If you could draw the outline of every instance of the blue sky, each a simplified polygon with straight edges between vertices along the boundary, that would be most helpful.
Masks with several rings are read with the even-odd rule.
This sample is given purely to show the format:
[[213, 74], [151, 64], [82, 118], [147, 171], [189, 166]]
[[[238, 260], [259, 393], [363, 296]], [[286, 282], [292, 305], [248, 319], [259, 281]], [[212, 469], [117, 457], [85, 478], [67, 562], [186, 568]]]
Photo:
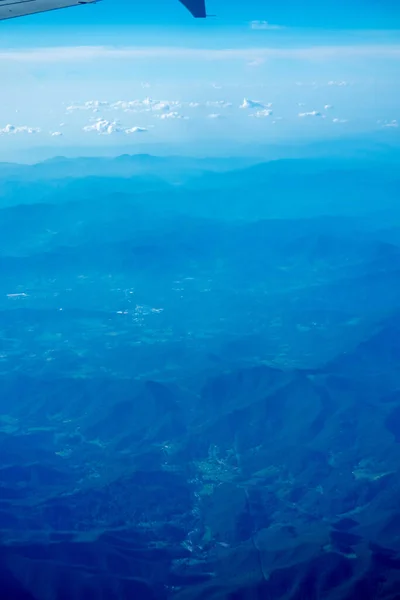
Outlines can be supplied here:
[[121, 0], [104, 0], [94, 6], [74, 8], [0, 23], [0, 76], [2, 81], [0, 119], [0, 156], [8, 149], [52, 145], [57, 153], [65, 145], [116, 145], [129, 142], [133, 146], [162, 142], [195, 144], [199, 140], [230, 140], [244, 143], [345, 135], [385, 128], [392, 136], [398, 136], [400, 116], [400, 6], [396, 0], [309, 1], [285, 0], [278, 2], [248, 0], [244, 3], [209, 0], [208, 9], [216, 18], [204, 21], [195, 21], [177, 0], [159, 0], [151, 4]]
[[[345, 0], [311, 0], [300, 2], [296, 0], [284, 0], [272, 2], [268, 0], [247, 0], [243, 2], [235, 2], [223, 0], [207, 0], [208, 12], [217, 16], [214, 22], [208, 25], [218, 29], [231, 26], [240, 26], [250, 20], [266, 20], [272, 23], [298, 28], [317, 28], [323, 30], [395, 30], [399, 29], [400, 9], [398, 0], [353, 0], [349, 3]], [[66, 25], [80, 25], [84, 28], [91, 28], [117, 26], [158, 26], [163, 29], [171, 27], [204, 30], [204, 24], [192, 20], [177, 0], [158, 0], [151, 2], [133, 2], [129, 0], [104, 0], [96, 6], [95, 12], [90, 6], [78, 17], [70, 11], [61, 17], [57, 14], [35, 16], [30, 19], [30, 24], [26, 23], [26, 30], [33, 30], [41, 26], [62, 28]], [[10, 29], [16, 29], [11, 24]]]

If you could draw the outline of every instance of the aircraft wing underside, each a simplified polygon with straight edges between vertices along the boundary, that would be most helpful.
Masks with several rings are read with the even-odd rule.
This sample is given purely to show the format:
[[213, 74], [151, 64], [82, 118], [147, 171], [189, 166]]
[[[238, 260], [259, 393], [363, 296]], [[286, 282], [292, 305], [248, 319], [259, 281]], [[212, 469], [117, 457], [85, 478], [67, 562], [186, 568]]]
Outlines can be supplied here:
[[206, 16], [206, 11], [205, 0], [180, 0], [181, 3], [191, 12], [194, 17], [199, 18], [205, 18]]
[[[44, 12], [52, 10], [88, 4], [93, 4], [97, 0], [0, 0], [0, 20], [24, 16], [32, 14]], [[179, 0], [191, 13], [196, 18], [206, 18], [205, 0]], [[168, 0], [171, 2], [174, 0]]]

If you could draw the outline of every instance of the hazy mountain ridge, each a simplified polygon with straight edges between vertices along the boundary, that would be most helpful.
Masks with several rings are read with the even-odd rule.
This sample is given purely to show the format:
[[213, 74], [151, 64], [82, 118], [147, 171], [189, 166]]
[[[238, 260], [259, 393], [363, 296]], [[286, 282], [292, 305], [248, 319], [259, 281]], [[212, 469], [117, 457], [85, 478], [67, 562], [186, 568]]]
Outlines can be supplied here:
[[[0, 183], [0, 207], [6, 207], [21, 203], [55, 203], [103, 198], [119, 193], [137, 197], [136, 201], [146, 203], [150, 201], [156, 210], [173, 210], [200, 216], [217, 216], [224, 219], [237, 218], [244, 219], [310, 217], [317, 215], [358, 215], [363, 204], [362, 212], [366, 214], [396, 207], [399, 183], [398, 162], [390, 163], [374, 160], [353, 162], [347, 159], [311, 158], [298, 161], [290, 159], [273, 161], [228, 171], [226, 160], [221, 167], [218, 159], [204, 162], [200, 168], [181, 166], [179, 158], [145, 157], [145, 166], [137, 165], [135, 155], [113, 159], [62, 159], [61, 166], [67, 165], [67, 173], [62, 169], [61, 174], [51, 161], [32, 166], [12, 165], [16, 172], [15, 180], [6, 175], [4, 181]], [[93, 165], [93, 174], [84, 170], [87, 162]], [[126, 161], [128, 161], [128, 174], [120, 176], [119, 168], [126, 172]], [[292, 199], [297, 194], [297, 211]], [[30, 181], [30, 172], [35, 174], [36, 180]], [[135, 172], [129, 171], [132, 160]], [[160, 169], [159, 160], [165, 166]], [[76, 169], [80, 174], [74, 176]], [[296, 193], [302, 189], [301, 196]]]
[[[398, 523], [400, 440], [399, 350], [400, 250], [397, 170], [392, 165], [341, 163], [341, 168], [328, 169], [325, 161], [285, 161], [217, 174], [203, 173], [204, 163], [186, 169], [187, 182], [177, 189], [146, 174], [154, 188], [133, 192], [134, 180], [105, 176], [58, 183], [46, 169], [71, 169], [70, 161], [58, 159], [43, 163], [29, 199], [31, 181], [4, 194], [0, 214], [1, 257], [0, 308], [0, 570], [10, 598], [40, 600], [93, 598], [183, 600], [250, 598], [352, 600], [356, 598], [396, 600], [400, 589]], [[142, 156], [136, 162], [169, 164]], [[100, 169], [114, 161], [99, 161]]]

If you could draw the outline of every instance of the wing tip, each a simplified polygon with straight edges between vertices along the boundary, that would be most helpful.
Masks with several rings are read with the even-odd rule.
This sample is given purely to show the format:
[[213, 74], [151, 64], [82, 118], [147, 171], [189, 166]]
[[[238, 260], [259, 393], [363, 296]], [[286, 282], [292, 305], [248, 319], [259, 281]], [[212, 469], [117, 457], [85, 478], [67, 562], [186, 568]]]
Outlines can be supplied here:
[[180, 0], [181, 3], [187, 8], [194, 18], [199, 19], [205, 19], [207, 16], [206, 9], [205, 0]]

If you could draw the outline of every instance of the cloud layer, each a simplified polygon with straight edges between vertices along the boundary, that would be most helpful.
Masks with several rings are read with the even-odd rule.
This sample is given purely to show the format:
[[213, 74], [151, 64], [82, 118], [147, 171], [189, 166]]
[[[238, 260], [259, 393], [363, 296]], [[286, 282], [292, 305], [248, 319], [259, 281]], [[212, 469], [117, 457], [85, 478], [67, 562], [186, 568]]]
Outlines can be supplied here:
[[[290, 125], [303, 136], [307, 126], [314, 132], [318, 122], [321, 121], [321, 132], [327, 132], [326, 127], [350, 122], [354, 126], [360, 118], [364, 124], [369, 121], [371, 129], [376, 128], [398, 129], [398, 114], [388, 111], [389, 119], [377, 121], [378, 116], [355, 114], [347, 92], [331, 88], [346, 88], [345, 80], [324, 80], [298, 92], [296, 80], [291, 81], [292, 90], [285, 96], [281, 96], [272, 89], [268, 93], [273, 95], [274, 105], [263, 98], [257, 99], [246, 97], [240, 100], [240, 89], [225, 87], [225, 97], [218, 98], [219, 93], [206, 88], [215, 98], [205, 100], [205, 87], [198, 92], [192, 90], [193, 96], [178, 99], [150, 97], [111, 100], [103, 98], [66, 102], [60, 102], [57, 120], [44, 126], [42, 117], [41, 127], [8, 124], [0, 129], [0, 136], [24, 134], [40, 134], [56, 138], [63, 136], [77, 136], [82, 133], [103, 136], [118, 134], [134, 135], [147, 133], [151, 129], [157, 137], [169, 134], [174, 127], [178, 134], [215, 132], [212, 121], [222, 120], [217, 131], [245, 131], [259, 134], [273, 125], [284, 135]], [[361, 88], [353, 84], [354, 93], [359, 93]], [[20, 117], [24, 110], [22, 106], [18, 110]], [[256, 120], [266, 122], [257, 126]], [[187, 127], [178, 124], [188, 121]], [[51, 114], [57, 115], [54, 106]], [[308, 102], [297, 102], [301, 98]], [[61, 122], [63, 112], [66, 119]], [[335, 100], [335, 106], [328, 101]]]
[[317, 117], [321, 117], [323, 116], [321, 112], [314, 110], [312, 111], [306, 112], [302, 112], [297, 115], [301, 118]]
[[40, 133], [40, 128], [31, 127], [23, 125], [24, 126], [15, 126], [11, 124], [7, 124], [4, 128], [0, 129], [0, 135], [5, 135], [28, 134], [33, 134]]
[[257, 100], [253, 100], [246, 98], [245, 97], [242, 104], [241, 104], [239, 108], [244, 109], [264, 109], [271, 108], [273, 104], [269, 103], [265, 104]]
[[283, 27], [278, 25], [272, 24], [265, 20], [255, 20], [250, 22], [250, 25], [251, 29], [256, 30], [270, 30], [268, 31], [275, 30], [279, 30], [283, 29]]
[[148, 132], [146, 128], [137, 126], [128, 128], [124, 127], [117, 121], [110, 121], [106, 119], [97, 119], [93, 124], [87, 125], [83, 127], [83, 131], [87, 133], [96, 133], [102, 135], [111, 135], [117, 133], [123, 133], [130, 134], [143, 133]]
[[[317, 46], [294, 48], [268, 47], [240, 48], [236, 49], [228, 48], [216, 49], [154, 46], [144, 47], [73, 46], [67, 47], [59, 47], [12, 49], [3, 49], [0, 53], [0, 60], [5, 61], [33, 63], [48, 63], [112, 60], [152, 59], [159, 60], [188, 60], [217, 61], [236, 60], [251, 61], [268, 59], [321, 60], [345, 58], [368, 58], [395, 59], [400, 60], [400, 44], [356, 44], [348, 45]], [[329, 85], [346, 85], [346, 82], [333, 81]]]

